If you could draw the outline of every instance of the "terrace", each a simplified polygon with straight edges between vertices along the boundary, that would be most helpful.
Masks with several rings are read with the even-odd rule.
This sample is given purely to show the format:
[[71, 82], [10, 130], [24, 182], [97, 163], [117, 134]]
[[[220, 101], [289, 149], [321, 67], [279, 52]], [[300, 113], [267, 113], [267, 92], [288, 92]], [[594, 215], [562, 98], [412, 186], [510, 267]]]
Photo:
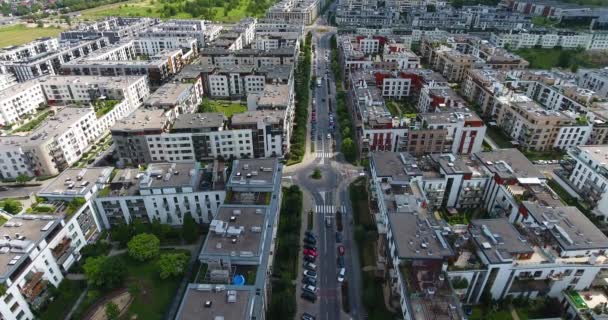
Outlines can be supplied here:
[[96, 100], [92, 102], [93, 107], [96, 114], [97, 118], [100, 118], [114, 109], [115, 106], [121, 102], [117, 100]]
[[572, 308], [575, 310], [582, 319], [596, 319], [596, 316], [603, 319], [608, 316], [608, 308], [605, 307], [608, 303], [608, 297], [605, 292], [593, 289], [586, 291], [572, 291], [564, 292], [564, 295]]

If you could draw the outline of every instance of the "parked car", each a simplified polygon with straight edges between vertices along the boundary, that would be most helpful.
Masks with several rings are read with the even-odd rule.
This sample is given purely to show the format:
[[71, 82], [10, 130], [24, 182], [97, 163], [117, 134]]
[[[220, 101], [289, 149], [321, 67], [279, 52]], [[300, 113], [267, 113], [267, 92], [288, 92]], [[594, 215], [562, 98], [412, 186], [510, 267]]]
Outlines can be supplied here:
[[336, 232], [336, 243], [341, 243], [343, 239], [342, 238], [342, 234], [340, 232]]
[[301, 317], [301, 320], [316, 320], [316, 318], [312, 315], [308, 313], [303, 313]]
[[317, 252], [315, 250], [305, 249], [304, 249], [303, 253], [306, 255], [308, 255], [316, 257], [318, 256]]
[[302, 246], [306, 249], [312, 250], [315, 251], [318, 249], [316, 247], [310, 244], [305, 244]]
[[346, 272], [345, 268], [341, 268], [338, 274], [338, 279], [337, 277], [338, 282], [342, 283], [344, 281], [345, 277], [345, 272]]
[[304, 262], [303, 264], [304, 268], [308, 269], [306, 270], [310, 270], [315, 271], [316, 269], [316, 265], [314, 263], [308, 262]]
[[303, 291], [301, 295], [302, 298], [309, 301], [315, 303], [317, 298], [317, 296], [316, 295], [306, 291]]
[[308, 292], [315, 294], [317, 293], [318, 288], [316, 286], [310, 285], [303, 285], [302, 288], [303, 291]]
[[337, 259], [337, 264], [339, 268], [344, 268], [344, 257], [342, 256], [338, 256]]
[[343, 245], [339, 245], [341, 246], [338, 246], [338, 252], [340, 256], [343, 256], [345, 253], [345, 247]]
[[303, 273], [304, 276], [310, 277], [315, 279], [315, 281], [317, 277], [317, 273], [314, 271], [308, 270], [304, 270]]
[[315, 234], [311, 231], [307, 231], [309, 230], [305, 231], [305, 236], [308, 237], [314, 238], [316, 241], [316, 237]]
[[307, 277], [303, 277], [302, 280], [302, 284], [307, 284], [315, 286], [317, 282], [315, 278]]
[[309, 262], [315, 262], [316, 258], [316, 257], [309, 255], [304, 255], [304, 261]]
[[305, 237], [303, 240], [303, 242], [308, 244], [315, 245], [316, 245], [316, 239], [308, 237]]

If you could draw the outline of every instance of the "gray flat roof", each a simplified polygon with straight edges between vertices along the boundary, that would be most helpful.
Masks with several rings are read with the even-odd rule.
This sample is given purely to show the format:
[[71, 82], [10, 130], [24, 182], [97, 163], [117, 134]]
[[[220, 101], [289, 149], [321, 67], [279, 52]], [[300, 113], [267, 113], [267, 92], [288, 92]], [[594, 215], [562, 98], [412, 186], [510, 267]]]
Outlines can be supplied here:
[[442, 259], [454, 255], [450, 245], [441, 233], [441, 229], [431, 227], [427, 220], [410, 213], [388, 213], [389, 225], [392, 231], [399, 257], [405, 259]]
[[502, 149], [486, 152], [476, 153], [475, 156], [493, 173], [504, 179], [515, 178], [535, 178], [544, 179], [546, 178], [542, 172], [535, 166], [517, 149], [512, 148], [510, 149]]
[[471, 221], [471, 227], [469, 230], [473, 240], [486, 257], [492, 263], [511, 263], [514, 255], [526, 253], [532, 253], [533, 249], [509, 221], [505, 218], [496, 218], [494, 219], [477, 219]]
[[373, 152], [372, 155], [373, 162], [375, 167], [377, 176], [382, 177], [390, 177], [395, 181], [409, 181], [409, 177], [412, 176], [422, 175], [422, 171], [418, 168], [416, 159], [411, 154], [403, 152], [404, 153], [390, 152]]
[[462, 157], [449, 154], [433, 154], [430, 155], [433, 160], [439, 164], [440, 168], [444, 170], [448, 174], [459, 174], [472, 173], [472, 171], [468, 165], [463, 161]]
[[278, 162], [276, 158], [270, 158], [266, 159], [243, 159], [235, 160], [233, 163], [232, 173], [229, 182], [230, 184], [239, 185], [243, 185], [268, 186], [274, 183], [276, 169]]
[[114, 77], [94, 76], [70, 75], [63, 75], [59, 76], [47, 76], [35, 81], [40, 81], [41, 85], [63, 85], [68, 84], [91, 85], [95, 84], [107, 88], [125, 89], [132, 83], [144, 78], [146, 76], [118, 76]]
[[158, 105], [173, 105], [177, 104], [181, 100], [188, 98], [190, 94], [193, 84], [185, 83], [177, 82], [179, 83], [167, 83], [163, 85], [148, 97], [144, 103], [147, 105], [155, 106]]
[[168, 120], [164, 113], [166, 112], [161, 109], [154, 109], [138, 108], [128, 116], [118, 121], [112, 126], [111, 131], [131, 131], [154, 130], [163, 130], [168, 124]]
[[[218, 212], [214, 220], [222, 222], [220, 228], [214, 228], [212, 224], [206, 239], [201, 255], [226, 255], [230, 256], [235, 252], [237, 256], [246, 257], [259, 257], [262, 253], [262, 240], [266, 230], [265, 220], [267, 215], [268, 207], [264, 206], [256, 206], [224, 205], [218, 209]], [[235, 230], [241, 229], [239, 235], [231, 236], [230, 231], [231, 227]]]
[[[0, 254], [0, 278], [6, 278], [12, 274], [29, 256], [33, 248], [57, 226], [62, 218], [49, 215], [20, 215], [12, 218], [0, 227], [0, 250], [7, 250], [7, 252]], [[21, 240], [17, 239], [16, 234], [22, 236]], [[47, 239], [49, 243], [52, 239]]]
[[212, 113], [201, 113], [183, 114], [177, 117], [172, 127], [175, 131], [177, 129], [198, 128], [218, 128], [222, 127], [227, 119], [223, 113], [218, 113], [214, 112]]
[[289, 85], [285, 84], [265, 84], [264, 89], [259, 95], [258, 106], [263, 107], [273, 107], [271, 108], [279, 107], [283, 107], [287, 108], [290, 99], [289, 94]]
[[67, 169], [54, 179], [44, 188], [38, 192], [38, 195], [43, 197], [64, 196], [83, 196], [89, 192], [96, 183], [104, 183], [108, 180], [113, 169], [112, 167], [96, 167], [92, 168], [85, 168], [81, 169], [71, 168]]
[[254, 111], [248, 111], [241, 113], [233, 114], [231, 121], [233, 125], [252, 124], [262, 123], [271, 124], [277, 124], [282, 122], [285, 118], [285, 110], [256, 110]]
[[191, 163], [154, 163], [149, 165], [144, 176], [140, 181], [140, 189], [155, 188], [177, 187], [190, 186], [195, 187], [192, 182], [194, 177], [192, 172], [198, 165], [193, 162]]
[[[253, 287], [249, 286], [233, 286], [202, 284], [190, 284], [187, 289], [175, 320], [198, 320], [202, 319], [215, 320], [219, 319], [228, 320], [243, 320], [251, 318], [255, 296], [253, 292]], [[235, 302], [228, 302], [228, 292], [235, 297]], [[205, 306], [206, 302], [209, 306]]]
[[544, 207], [534, 202], [524, 201], [523, 204], [529, 213], [539, 225], [544, 225], [554, 238], [564, 250], [589, 250], [598, 249], [603, 250], [608, 248], [608, 237], [601, 231], [582, 213], [575, 207], [564, 206], [562, 207]]

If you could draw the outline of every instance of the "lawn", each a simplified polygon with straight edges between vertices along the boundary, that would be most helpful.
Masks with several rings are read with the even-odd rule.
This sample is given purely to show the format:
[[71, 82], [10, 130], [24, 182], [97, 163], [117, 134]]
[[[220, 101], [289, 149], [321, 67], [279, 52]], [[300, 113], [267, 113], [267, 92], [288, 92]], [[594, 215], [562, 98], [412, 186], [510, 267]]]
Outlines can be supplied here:
[[499, 126], [488, 126], [487, 129], [486, 133], [496, 145], [500, 148], [512, 148], [513, 146], [510, 141], [511, 141], [511, 138], [506, 135]]
[[42, 111], [36, 115], [34, 115], [32, 119], [23, 125], [13, 130], [13, 133], [22, 132], [26, 132], [31, 131], [37, 128], [50, 114], [50, 110], [48, 109], [43, 111]]
[[473, 307], [473, 312], [471, 316], [468, 318], [471, 320], [511, 320], [513, 319], [509, 311], [504, 310], [500, 311], [492, 311], [491, 310], [489, 314], [484, 315], [480, 306], [475, 306], [477, 307]]
[[543, 160], [561, 160], [566, 153], [567, 152], [561, 151], [556, 150], [554, 151], [547, 151], [543, 152], [539, 151], [524, 151], [523, 153], [530, 161]]
[[[183, 4], [187, 1], [164, 2], [156, 0], [137, 0], [133, 1], [121, 2], [80, 11], [81, 19], [90, 20], [98, 20], [110, 16], [146, 17], [187, 19], [192, 18], [207, 18], [205, 17], [194, 17], [191, 13], [183, 11]], [[213, 15], [210, 20], [225, 22], [235, 22], [247, 17], [256, 15], [248, 12], [248, 7], [251, 0], [239, 0], [238, 6], [234, 7], [226, 14], [224, 7], [211, 7]], [[176, 9], [163, 14], [163, 8], [167, 3], [171, 3], [171, 6]]]
[[40, 313], [39, 319], [44, 320], [64, 319], [70, 309], [84, 290], [86, 286], [86, 281], [80, 281], [64, 279], [56, 290], [56, 294], [53, 301]]
[[55, 37], [64, 29], [51, 27], [45, 28], [29, 28], [22, 24], [14, 25], [0, 28], [0, 47], [4, 47], [16, 45], [20, 45], [31, 41], [41, 37]]
[[519, 49], [514, 52], [530, 62], [530, 68], [535, 69], [549, 69], [559, 67], [569, 68], [573, 66], [588, 68], [598, 68], [608, 63], [608, 59], [605, 54], [588, 52], [581, 50], [566, 50], [558, 48], [547, 49], [543, 48], [528, 48], [524, 49]]
[[227, 101], [204, 99], [199, 108], [198, 112], [219, 112], [223, 113], [226, 117], [231, 118], [233, 114], [242, 113], [247, 111], [247, 106], [241, 103], [235, 103]]

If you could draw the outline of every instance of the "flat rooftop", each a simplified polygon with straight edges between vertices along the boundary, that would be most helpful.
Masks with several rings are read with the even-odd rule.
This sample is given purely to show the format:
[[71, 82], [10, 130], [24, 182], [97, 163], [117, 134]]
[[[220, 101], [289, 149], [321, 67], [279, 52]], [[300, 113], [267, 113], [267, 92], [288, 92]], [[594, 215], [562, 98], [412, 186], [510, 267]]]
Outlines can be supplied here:
[[85, 168], [81, 169], [71, 168], [67, 169], [54, 179], [44, 188], [38, 192], [38, 195], [42, 197], [83, 196], [90, 192], [93, 187], [96, 183], [103, 183], [107, 182], [113, 170], [113, 167], [96, 167], [92, 168]]
[[410, 181], [409, 176], [415, 176], [422, 175], [422, 171], [418, 167], [416, 158], [409, 153], [385, 152], [372, 152], [372, 158], [377, 176], [382, 177], [391, 177], [393, 181]]
[[145, 77], [143, 76], [126, 76], [114, 77], [92, 76], [68, 75], [63, 75], [59, 76], [49, 76], [41, 78], [38, 80], [43, 85], [56, 85], [60, 86], [69, 84], [86, 86], [91, 85], [98, 85], [105, 88], [125, 89], [133, 83]]
[[140, 180], [139, 185], [140, 189], [157, 188], [182, 187], [190, 186], [194, 187], [193, 181], [196, 177], [195, 176], [197, 165], [197, 163], [194, 162], [190, 163], [154, 163], [149, 165], [144, 175]]
[[467, 163], [460, 156], [456, 156], [451, 154], [433, 154], [429, 155], [439, 166], [446, 174], [462, 174], [473, 173], [473, 172]]
[[167, 83], [163, 85], [148, 97], [144, 103], [146, 105], [153, 106], [170, 105], [170, 106], [178, 104], [181, 101], [189, 97], [192, 91], [193, 85], [188, 83], [183, 83], [180, 82], [176, 83]]
[[267, 231], [265, 222], [267, 214], [268, 207], [261, 206], [223, 205], [218, 209], [218, 213], [212, 222], [201, 255], [236, 255], [243, 258], [254, 257], [259, 257], [262, 253], [262, 249], [263, 239]]
[[411, 213], [388, 213], [389, 226], [392, 231], [398, 255], [401, 259], [441, 259], [455, 255], [447, 241], [441, 233], [441, 229], [433, 227], [429, 221]]
[[239, 185], [269, 186], [274, 184], [275, 174], [277, 169], [278, 161], [276, 158], [268, 158], [266, 159], [240, 159], [234, 161], [231, 176], [229, 182], [230, 184]]
[[[608, 159], [608, 145], [590, 145], [586, 146], [577, 146], [578, 149], [587, 154], [590, 159], [599, 164], [608, 162], [605, 160]], [[608, 167], [605, 164], [604, 167]]]
[[140, 131], [153, 130], [162, 131], [167, 127], [169, 122], [167, 117], [165, 115], [165, 111], [161, 109], [154, 109], [138, 108], [126, 117], [118, 121], [112, 126], [111, 131], [116, 131], [127, 132], [131, 131], [136, 132]]
[[290, 89], [288, 84], [265, 84], [263, 92], [259, 93], [259, 99], [257, 103], [259, 107], [268, 107], [272, 108], [281, 107], [287, 108], [290, 98], [289, 93]]
[[593, 250], [595, 249], [604, 250], [608, 248], [608, 238], [582, 213], [575, 207], [544, 207], [534, 202], [524, 201], [522, 204], [537, 223], [548, 230], [555, 240], [565, 251], [576, 250]]
[[30, 80], [23, 82], [19, 83], [15, 83], [15, 84], [0, 91], [0, 101], [5, 99], [14, 97], [14, 96], [30, 90], [32, 87], [39, 86], [39, 84], [38, 79], [32, 79], [34, 80]]
[[287, 113], [283, 110], [256, 110], [254, 111], [248, 111], [241, 113], [233, 114], [231, 122], [234, 125], [259, 124], [257, 123], [274, 124], [278, 124], [283, 122]]
[[254, 287], [246, 286], [231, 286], [203, 284], [189, 284], [177, 314], [176, 320], [198, 320], [202, 319], [215, 320], [219, 319], [226, 320], [242, 320], [251, 318], [255, 296], [252, 291]]
[[196, 128], [221, 128], [227, 120], [224, 114], [219, 112], [215, 112], [211, 113], [188, 113], [179, 115], [173, 124], [172, 129], [174, 130], [178, 130]]
[[544, 179], [546, 178], [540, 170], [535, 166], [518, 150], [514, 148], [508, 149], [501, 149], [488, 152], [483, 152], [474, 154], [492, 174], [497, 175], [501, 178], [505, 179], [516, 178], [520, 179], [525, 178], [531, 178]]
[[[482, 120], [477, 114], [473, 112], [466, 108], [459, 108], [457, 112], [443, 112], [421, 113], [419, 114], [427, 123], [432, 124], [439, 124], [452, 123], [456, 121], [476, 121], [481, 122]], [[455, 108], [446, 108], [452, 110]]]
[[529, 245], [525, 239], [506, 218], [498, 218], [494, 219], [476, 219], [471, 221], [471, 227], [468, 229], [472, 236], [472, 240], [476, 243], [478, 248], [492, 264], [503, 263], [511, 263], [516, 255], [521, 254], [526, 254], [534, 252], [533, 248]]
[[[55, 229], [59, 225], [62, 218], [49, 215], [20, 215], [12, 218], [0, 227], [0, 279], [5, 279], [13, 273], [24, 261], [28, 259], [31, 252], [38, 243], [43, 239], [47, 238]], [[51, 239], [47, 239], [48, 244]]]

